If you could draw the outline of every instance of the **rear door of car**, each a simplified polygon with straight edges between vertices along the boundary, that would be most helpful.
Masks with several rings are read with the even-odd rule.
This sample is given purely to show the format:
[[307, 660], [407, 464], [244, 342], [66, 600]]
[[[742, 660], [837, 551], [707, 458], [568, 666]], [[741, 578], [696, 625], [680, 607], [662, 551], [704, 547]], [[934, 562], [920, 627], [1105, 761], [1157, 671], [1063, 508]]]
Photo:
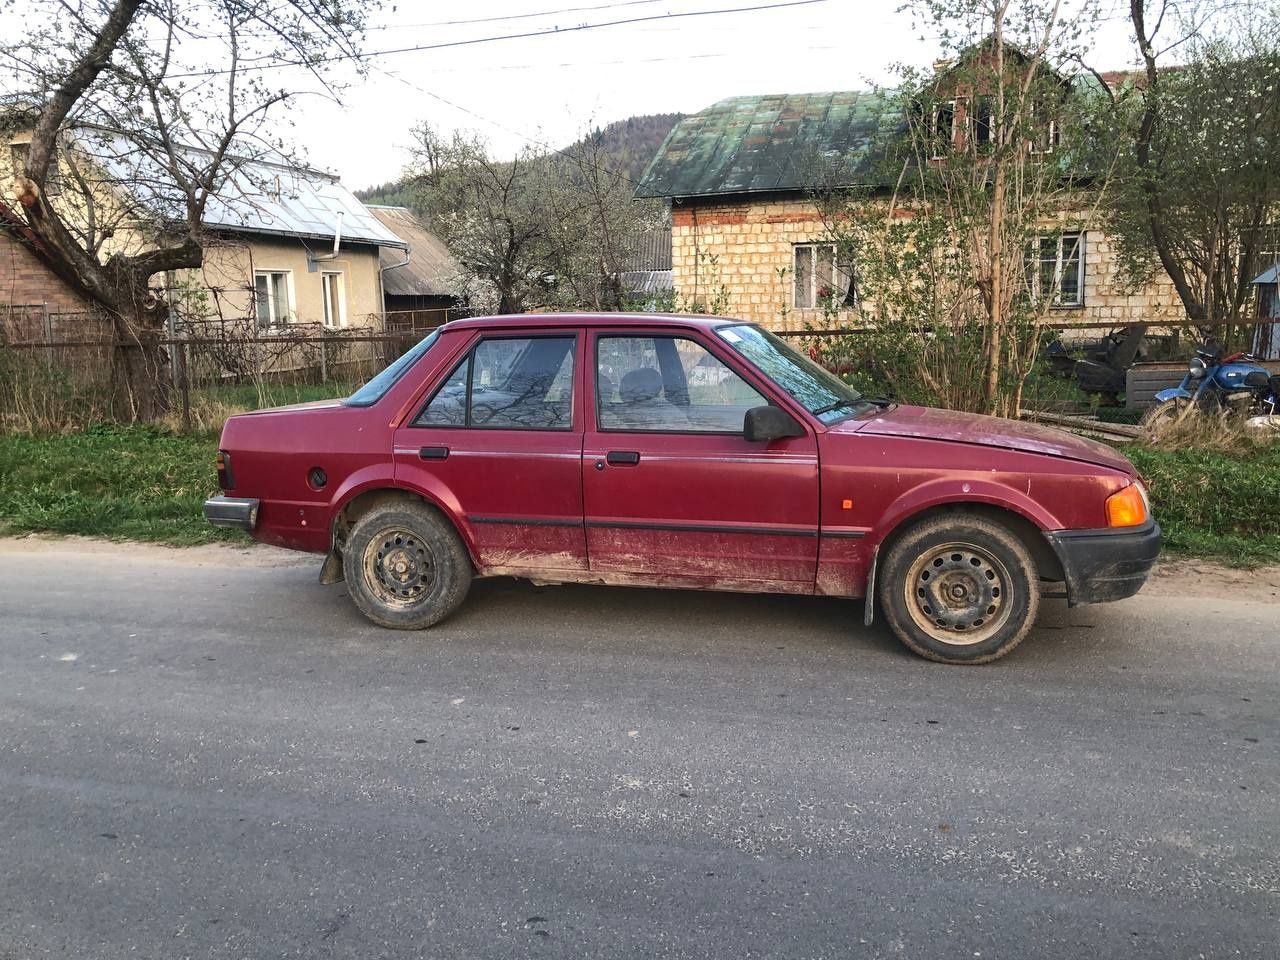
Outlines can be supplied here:
[[543, 327], [529, 331], [502, 330], [480, 331], [461, 358], [425, 396], [394, 437], [397, 482], [434, 493], [465, 525], [481, 565], [501, 572], [578, 571], [587, 569], [581, 478], [581, 460], [584, 419], [579, 385], [584, 339], [581, 329]]
[[743, 415], [749, 407], [770, 403], [770, 388], [712, 340], [695, 329], [617, 329], [592, 330], [586, 359], [589, 396], [583, 454], [584, 505], [590, 570], [658, 579], [665, 577], [699, 578], [729, 586], [734, 582], [800, 592], [812, 588], [816, 572], [818, 536], [818, 460], [816, 438], [807, 425], [803, 436], [762, 443], [743, 439]]

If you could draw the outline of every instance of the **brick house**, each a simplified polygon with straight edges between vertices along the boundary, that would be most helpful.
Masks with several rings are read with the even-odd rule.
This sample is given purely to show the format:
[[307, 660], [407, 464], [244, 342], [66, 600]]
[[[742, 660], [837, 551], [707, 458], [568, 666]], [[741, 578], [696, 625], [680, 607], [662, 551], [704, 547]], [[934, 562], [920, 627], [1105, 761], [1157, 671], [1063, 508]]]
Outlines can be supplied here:
[[[839, 157], [846, 186], [869, 185], [871, 147], [887, 112], [885, 96], [872, 91], [736, 97], [724, 100], [678, 122], [645, 172], [636, 191], [636, 198], [666, 198], [672, 203], [672, 271], [676, 300], [778, 329], [801, 330], [830, 324], [819, 303], [825, 291], [835, 289], [836, 323], [856, 325], [858, 315], [853, 267], [838, 262], [812, 197], [816, 164]], [[1049, 323], [1071, 325], [1175, 322], [1186, 315], [1172, 284], [1162, 272], [1142, 291], [1128, 293], [1117, 280], [1118, 264], [1110, 241], [1099, 225], [1084, 222], [1083, 228], [1066, 233], [1045, 232], [1035, 253], [1056, 283]], [[941, 119], [950, 137], [964, 136], [964, 103], [958, 97]]]
[[[19, 214], [5, 203], [0, 202], [0, 341], [16, 342], [67, 338], [72, 333], [79, 337], [85, 334], [86, 319], [96, 316], [92, 303], [53, 269], [41, 248], [39, 241], [26, 226]], [[95, 321], [90, 335], [99, 332]]]

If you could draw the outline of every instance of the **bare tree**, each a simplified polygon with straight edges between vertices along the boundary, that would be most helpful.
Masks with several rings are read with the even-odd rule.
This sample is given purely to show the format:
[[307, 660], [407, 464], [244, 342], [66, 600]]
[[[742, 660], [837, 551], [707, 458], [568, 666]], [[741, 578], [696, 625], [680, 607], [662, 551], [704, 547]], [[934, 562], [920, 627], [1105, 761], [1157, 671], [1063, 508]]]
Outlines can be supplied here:
[[210, 202], [252, 203], [252, 196], [222, 197], [230, 180], [252, 176], [254, 160], [285, 155], [287, 145], [277, 131], [279, 109], [305, 88], [331, 94], [327, 65], [356, 58], [368, 4], [355, 0], [26, 0], [21, 19], [27, 27], [19, 41], [0, 46], [0, 61], [9, 73], [4, 127], [15, 142], [12, 189], [34, 234], [42, 241], [60, 275], [105, 309], [123, 346], [114, 353], [117, 416], [149, 420], [163, 410], [168, 400], [160, 338], [169, 311], [164, 292], [152, 279], [169, 271], [200, 267], [203, 255], [202, 221]]
[[510, 160], [495, 159], [481, 138], [460, 132], [445, 138], [425, 123], [414, 128], [415, 156], [407, 177], [417, 188], [420, 207], [464, 269], [463, 292], [477, 305], [508, 314], [534, 308], [585, 308], [616, 311], [625, 303], [621, 275], [642, 226], [660, 216], [654, 205], [632, 201], [633, 183], [609, 154], [598, 132], [589, 133], [571, 147], [556, 151], [527, 146]]
[[[1092, 100], [1067, 65], [1083, 56], [1089, 17], [1065, 18], [1058, 0], [922, 0], [908, 5], [930, 32], [938, 32], [950, 57], [930, 73], [905, 70], [901, 89], [888, 101], [902, 121], [884, 124], [887, 180], [895, 191], [887, 204], [881, 192], [820, 202], [828, 230], [841, 249], [841, 261], [856, 265], [863, 317], [892, 335], [894, 363], [907, 362], [931, 398], [989, 413], [1015, 413], [1020, 405], [1022, 386], [1035, 362], [1046, 315], [1057, 303], [1062, 260], [1079, 263], [1078, 232], [1104, 197], [1109, 166], [1098, 162], [1089, 134]], [[1040, 243], [1057, 244], [1052, 262], [1040, 263]]]
[[1135, 284], [1146, 280], [1157, 266], [1169, 276], [1190, 320], [1207, 328], [1217, 323], [1241, 323], [1262, 251], [1276, 249], [1271, 220], [1280, 201], [1280, 17], [1272, 4], [1246, 4], [1229, 20], [1214, 22], [1214, 5], [1131, 0], [1129, 13], [1141, 62], [1140, 70], [1120, 91], [1117, 114], [1125, 164], [1111, 224], [1127, 274]]

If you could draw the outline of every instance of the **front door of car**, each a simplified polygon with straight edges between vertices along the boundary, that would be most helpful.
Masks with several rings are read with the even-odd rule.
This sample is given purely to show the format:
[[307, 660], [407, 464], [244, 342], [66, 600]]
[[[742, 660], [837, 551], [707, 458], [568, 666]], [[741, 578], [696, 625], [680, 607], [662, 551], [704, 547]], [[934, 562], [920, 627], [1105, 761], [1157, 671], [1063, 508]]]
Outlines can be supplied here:
[[769, 403], [763, 384], [755, 386], [706, 344], [683, 333], [600, 331], [592, 335], [588, 381], [591, 394], [583, 452], [584, 505], [590, 570], [626, 574], [660, 582], [665, 577], [698, 578], [732, 587], [732, 582], [773, 583], [783, 589], [804, 590], [815, 582], [818, 540], [818, 463], [816, 439], [806, 426], [804, 436], [750, 443], [742, 436], [745, 410]]
[[402, 427], [394, 433], [397, 483], [433, 493], [466, 527], [481, 564], [494, 572], [581, 571], [587, 569], [581, 478], [583, 404], [578, 401], [582, 339], [575, 330], [545, 333], [481, 335]]

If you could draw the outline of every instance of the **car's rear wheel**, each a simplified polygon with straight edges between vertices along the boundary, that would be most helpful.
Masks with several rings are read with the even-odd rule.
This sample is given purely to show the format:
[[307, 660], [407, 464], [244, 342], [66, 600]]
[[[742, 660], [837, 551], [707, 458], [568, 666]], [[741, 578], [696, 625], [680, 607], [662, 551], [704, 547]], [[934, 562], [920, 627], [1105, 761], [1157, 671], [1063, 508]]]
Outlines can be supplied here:
[[438, 512], [425, 504], [405, 502], [376, 507], [361, 517], [351, 529], [343, 549], [344, 576], [350, 596], [364, 615], [381, 626], [398, 629], [421, 629], [435, 625], [456, 610], [468, 592], [473, 572], [467, 552], [452, 527]]
[[1008, 654], [1029, 633], [1039, 606], [1038, 574], [1030, 552], [1016, 533], [998, 521], [972, 513], [950, 513], [923, 520], [894, 538], [879, 562], [879, 602], [892, 629], [902, 643], [922, 657], [950, 664], [982, 664]]

